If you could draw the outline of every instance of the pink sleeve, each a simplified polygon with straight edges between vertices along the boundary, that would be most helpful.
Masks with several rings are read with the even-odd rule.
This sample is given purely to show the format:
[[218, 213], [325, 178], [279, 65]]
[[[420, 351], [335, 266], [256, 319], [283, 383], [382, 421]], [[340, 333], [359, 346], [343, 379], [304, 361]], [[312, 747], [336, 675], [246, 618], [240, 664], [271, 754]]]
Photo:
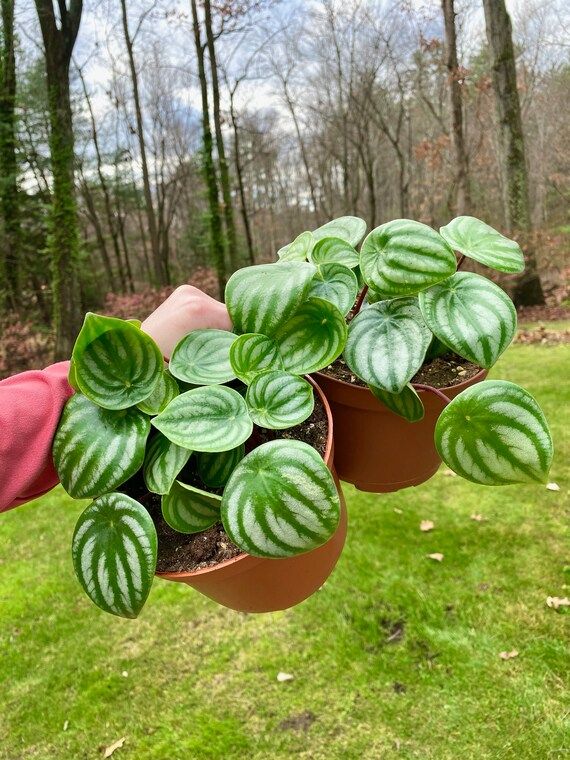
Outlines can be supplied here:
[[42, 370], [23, 372], [0, 382], [0, 513], [46, 493], [59, 482], [52, 462], [51, 445], [64, 403], [74, 393], [67, 381], [69, 362], [61, 362]]

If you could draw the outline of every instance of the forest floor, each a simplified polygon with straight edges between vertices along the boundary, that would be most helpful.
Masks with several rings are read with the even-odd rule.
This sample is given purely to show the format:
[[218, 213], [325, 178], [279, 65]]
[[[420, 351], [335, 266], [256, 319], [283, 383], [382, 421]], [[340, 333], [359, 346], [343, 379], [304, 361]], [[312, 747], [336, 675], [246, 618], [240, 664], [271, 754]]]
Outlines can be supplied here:
[[[535, 760], [563, 758], [570, 750], [567, 716], [568, 610], [547, 605], [547, 597], [569, 597], [567, 516], [570, 485], [570, 438], [568, 420], [570, 356], [568, 345], [517, 344], [512, 347], [490, 375], [518, 382], [530, 390], [545, 409], [554, 435], [556, 455], [550, 478], [561, 490], [541, 486], [481, 488], [451, 476], [444, 468], [425, 486], [388, 495], [367, 495], [345, 486], [350, 520], [346, 549], [334, 573], [321, 591], [293, 610], [257, 616], [226, 611], [183, 585], [156, 581], [140, 620], [130, 621], [104, 615], [88, 602], [73, 575], [69, 547], [75, 519], [83, 507], [59, 490], [0, 518], [0, 759], [75, 760], [102, 757], [105, 750], [124, 737], [112, 760], [282, 760], [293, 757], [321, 760], [417, 758], [421, 760]], [[431, 531], [419, 529], [424, 519], [435, 523]], [[293, 675], [291, 681], [277, 681], [279, 671]], [[427, 558], [433, 552], [443, 553], [442, 562]]]

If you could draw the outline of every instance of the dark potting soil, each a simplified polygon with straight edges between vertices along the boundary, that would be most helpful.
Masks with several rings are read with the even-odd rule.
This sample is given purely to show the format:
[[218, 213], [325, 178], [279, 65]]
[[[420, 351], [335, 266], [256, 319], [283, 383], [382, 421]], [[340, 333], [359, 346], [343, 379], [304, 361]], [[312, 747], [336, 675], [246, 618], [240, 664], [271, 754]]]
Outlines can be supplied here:
[[[450, 352], [442, 356], [438, 357], [423, 365], [412, 379], [412, 383], [429, 385], [435, 388], [451, 387], [472, 378], [481, 371], [481, 367]], [[322, 370], [322, 373], [339, 380], [361, 387], [366, 387], [366, 384], [351, 371], [342, 358], [339, 358], [331, 365]]]
[[[157, 572], [188, 572], [210, 567], [232, 558], [239, 556], [242, 552], [228, 537], [221, 523], [215, 525], [205, 531], [194, 534], [183, 534], [176, 531], [167, 524], [162, 515], [160, 495], [147, 492], [141, 477], [134, 476], [122, 489], [145, 506], [152, 518], [156, 528], [158, 540]], [[248, 451], [266, 442], [283, 438], [303, 441], [314, 447], [321, 455], [325, 453], [328, 429], [326, 410], [315, 392], [315, 407], [311, 417], [301, 424], [286, 430], [272, 430], [255, 427], [253, 435], [246, 445]], [[184, 473], [183, 482], [220, 494], [223, 489], [206, 489], [196, 473], [189, 470]]]

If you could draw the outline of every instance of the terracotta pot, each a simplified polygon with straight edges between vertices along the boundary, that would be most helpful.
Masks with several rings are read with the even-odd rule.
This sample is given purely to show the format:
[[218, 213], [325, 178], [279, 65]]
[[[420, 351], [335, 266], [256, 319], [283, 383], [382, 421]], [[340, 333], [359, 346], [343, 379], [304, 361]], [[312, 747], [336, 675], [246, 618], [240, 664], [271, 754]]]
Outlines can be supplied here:
[[[425, 416], [420, 422], [409, 423], [381, 404], [367, 388], [350, 384], [319, 372], [315, 376], [326, 396], [332, 410], [335, 434], [335, 467], [340, 478], [355, 485], [360, 490], [368, 492], [389, 492], [423, 483], [434, 475], [441, 462], [435, 447], [433, 438], [436, 421], [444, 406], [444, 401], [431, 392], [418, 391], [425, 408]], [[462, 383], [440, 390], [451, 399], [468, 387], [483, 380], [488, 372], [482, 369], [477, 375]]]
[[337, 530], [327, 543], [317, 549], [291, 558], [279, 559], [256, 558], [245, 553], [214, 566], [190, 572], [157, 573], [157, 577], [188, 584], [206, 596], [228, 608], [248, 612], [266, 612], [286, 609], [299, 603], [313, 594], [322, 585], [332, 572], [344, 546], [347, 528], [347, 516], [345, 500], [333, 464], [333, 420], [328, 402], [321, 390], [311, 378], [306, 378], [312, 383], [326, 410], [328, 422], [328, 434], [324, 460], [334, 476], [341, 502], [341, 519]]

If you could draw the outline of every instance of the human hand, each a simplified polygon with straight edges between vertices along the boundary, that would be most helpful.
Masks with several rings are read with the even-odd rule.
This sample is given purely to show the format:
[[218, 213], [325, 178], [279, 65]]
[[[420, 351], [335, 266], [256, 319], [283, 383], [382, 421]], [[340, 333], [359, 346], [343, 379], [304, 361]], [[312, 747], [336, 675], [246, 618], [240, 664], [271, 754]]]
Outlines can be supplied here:
[[191, 331], [199, 329], [214, 328], [228, 331], [232, 329], [232, 324], [225, 305], [216, 300], [192, 285], [181, 285], [141, 324], [141, 329], [153, 338], [166, 358], [169, 358], [174, 348], [181, 338]]

